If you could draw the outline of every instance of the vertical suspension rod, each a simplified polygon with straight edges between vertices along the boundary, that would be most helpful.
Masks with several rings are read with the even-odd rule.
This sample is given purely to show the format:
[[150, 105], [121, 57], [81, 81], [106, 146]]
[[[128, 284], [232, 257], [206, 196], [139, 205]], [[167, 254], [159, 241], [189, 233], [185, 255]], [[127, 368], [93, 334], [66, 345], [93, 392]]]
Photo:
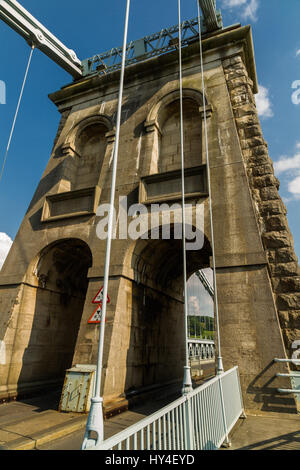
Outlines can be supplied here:
[[124, 32], [122, 61], [117, 112], [116, 129], [116, 136], [113, 157], [112, 176], [111, 185], [110, 204], [108, 226], [105, 262], [103, 288], [103, 298], [99, 337], [97, 365], [95, 385], [95, 394], [91, 401], [91, 407], [86, 429], [85, 436], [82, 447], [84, 449], [94, 444], [94, 439], [90, 439], [90, 435], [92, 431], [97, 432], [97, 444], [103, 441], [104, 437], [103, 414], [103, 399], [101, 396], [101, 381], [103, 365], [103, 356], [104, 342], [105, 324], [107, 300], [110, 260], [111, 249], [111, 245], [113, 234], [114, 208], [116, 184], [117, 168], [121, 120], [121, 116], [123, 95], [127, 40], [130, 5], [130, 0], [127, 0], [126, 13]]
[[100, 396], [101, 378], [101, 373], [103, 357], [103, 350], [106, 312], [107, 302], [108, 287], [109, 269], [110, 263], [111, 245], [113, 233], [113, 220], [116, 183], [117, 167], [119, 148], [121, 117], [123, 93], [125, 68], [127, 36], [130, 4], [130, 0], [127, 0], [126, 15], [124, 35], [123, 51], [120, 84], [118, 103], [116, 129], [116, 136], [114, 150], [112, 173], [110, 204], [110, 209], [108, 225], [108, 230], [104, 274], [103, 292], [102, 315], [100, 327], [99, 353], [98, 358], [98, 371], [95, 390], [97, 396]]
[[201, 29], [200, 12], [199, 3], [197, 0], [198, 14], [199, 36], [200, 60], [203, 97], [204, 122], [205, 132], [205, 144], [207, 167], [208, 188], [209, 196], [210, 225], [211, 233], [212, 250], [213, 268], [214, 290], [215, 315], [216, 319], [216, 327], [218, 348], [217, 369], [217, 374], [224, 372], [221, 350], [220, 331], [219, 320], [218, 297], [217, 285], [216, 278], [216, 271], [215, 248], [214, 234], [213, 213], [212, 207], [211, 186], [210, 159], [208, 148], [207, 116], [206, 107], [206, 98], [204, 77], [203, 56], [202, 44]]
[[182, 238], [183, 260], [183, 272], [184, 294], [184, 324], [185, 346], [185, 357], [184, 376], [182, 393], [185, 394], [192, 390], [192, 386], [189, 362], [188, 339], [188, 310], [187, 287], [186, 249], [186, 231], [185, 220], [186, 222], [185, 213], [185, 175], [184, 171], [185, 167], [184, 160], [184, 134], [183, 111], [183, 100], [182, 77], [182, 53], [181, 49], [182, 45], [181, 16], [181, 2], [178, 0], [179, 37], [179, 77], [180, 99], [180, 137], [181, 159], [181, 174], [182, 196]]

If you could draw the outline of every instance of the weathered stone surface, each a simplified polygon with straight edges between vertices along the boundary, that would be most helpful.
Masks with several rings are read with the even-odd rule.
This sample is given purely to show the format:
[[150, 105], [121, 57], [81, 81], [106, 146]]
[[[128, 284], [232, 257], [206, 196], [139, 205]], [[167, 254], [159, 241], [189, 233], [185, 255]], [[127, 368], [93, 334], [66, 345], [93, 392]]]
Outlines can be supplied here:
[[[248, 161], [248, 167], [251, 168], [258, 166], [264, 165], [269, 163], [270, 161], [269, 157], [265, 154], [260, 154], [262, 155], [255, 155], [249, 156]], [[257, 146], [254, 150], [258, 148]]]
[[284, 328], [288, 328], [290, 325], [290, 320], [289, 311], [279, 311], [279, 315], [280, 323], [283, 329]]
[[246, 77], [244, 76], [240, 76], [240, 77], [233, 79], [231, 79], [228, 83], [229, 89], [232, 90], [238, 88], [239, 88], [242, 86], [248, 85], [248, 81]]
[[253, 183], [254, 187], [261, 188], [272, 186], [276, 186], [278, 182], [277, 178], [273, 175], [275, 174], [269, 174], [262, 176], [253, 178]]
[[286, 344], [290, 345], [289, 346], [287, 351], [289, 356], [291, 357], [294, 352], [294, 351], [291, 346], [293, 342], [299, 339], [300, 335], [300, 329], [292, 328], [294, 329], [287, 328], [283, 328], [283, 336], [285, 340]]
[[284, 293], [288, 292], [290, 293], [297, 292], [295, 293], [300, 292], [300, 277], [296, 277], [292, 276], [287, 278], [281, 277], [280, 279], [277, 287], [276, 292], [280, 293]]
[[[267, 255], [269, 263], [271, 263], [275, 264], [276, 260], [276, 250], [269, 250], [271, 249], [267, 250]], [[273, 278], [272, 281], [273, 283]]]
[[262, 188], [260, 192], [262, 201], [264, 201], [275, 200], [279, 198], [278, 191], [276, 187], [273, 186], [271, 187]]
[[272, 276], [279, 277], [293, 276], [297, 276], [298, 274], [298, 263], [296, 262], [290, 262], [288, 263], [282, 263], [270, 264], [269, 267]]
[[262, 234], [262, 238], [267, 249], [268, 248], [275, 248], [290, 247], [291, 242], [290, 240], [290, 236], [287, 234], [283, 232], [268, 232], [270, 233], [266, 233]]
[[240, 118], [246, 116], [252, 115], [256, 115], [257, 111], [255, 106], [253, 103], [249, 102], [249, 103], [243, 105], [239, 107], [234, 108], [234, 114], [236, 118]]
[[277, 199], [278, 200], [267, 201], [263, 201], [263, 203], [260, 199], [259, 205], [259, 209], [262, 216], [267, 217], [283, 214], [286, 215], [287, 211], [285, 206], [281, 200]]
[[265, 141], [264, 141], [263, 137], [257, 136], [242, 140], [241, 144], [242, 146], [242, 148], [250, 148], [254, 147], [263, 146]]
[[226, 80], [230, 81], [234, 79], [237, 79], [241, 77], [245, 76], [245, 69], [240, 67], [239, 64], [237, 64], [232, 66], [232, 72], [225, 74]]
[[[244, 96], [245, 92], [247, 70], [245, 76], [228, 81], [228, 88], [231, 92], [232, 100], [238, 133], [240, 140], [247, 171], [250, 186], [257, 213], [257, 219], [260, 229], [263, 243], [267, 251], [271, 279], [274, 293], [287, 295], [286, 297], [278, 296], [276, 300], [278, 308], [286, 307], [286, 311], [280, 313], [280, 320], [287, 350], [291, 352], [291, 343], [296, 335], [295, 325], [288, 314], [297, 308], [299, 298], [293, 294], [300, 291], [299, 280], [300, 270], [293, 246], [293, 240], [290, 233], [286, 216], [287, 210], [280, 197], [278, 192], [280, 185], [279, 180], [275, 177], [272, 162], [268, 154], [267, 144], [262, 140], [260, 141], [261, 132], [259, 123], [255, 122], [257, 115], [251, 104], [246, 105], [242, 102], [253, 102], [253, 93], [249, 91], [248, 98]], [[231, 76], [230, 71], [230, 63], [228, 63], [226, 71], [228, 80]]]
[[286, 263], [293, 262], [297, 262], [298, 260], [297, 256], [293, 248], [291, 247], [287, 248], [283, 248], [276, 250], [276, 261], [280, 263]]
[[[288, 311], [289, 318], [290, 324], [289, 326], [292, 327], [293, 331], [295, 329], [300, 330], [300, 310], [297, 310], [293, 311]], [[300, 335], [299, 336], [297, 339], [299, 339]]]
[[258, 125], [253, 125], [251, 126], [245, 127], [244, 131], [245, 133], [245, 137], [250, 139], [257, 136], [261, 136], [262, 134], [261, 127]]
[[[259, 122], [258, 117], [254, 114], [250, 114], [252, 115], [247, 115], [243, 117], [239, 118], [236, 119], [237, 125], [239, 129], [243, 129], [248, 128], [252, 126], [259, 126]], [[260, 128], [260, 132], [261, 134], [261, 130]]]
[[275, 215], [277, 216], [272, 216], [267, 218], [265, 222], [266, 226], [266, 231], [270, 232], [273, 231], [277, 231], [277, 232], [286, 230], [288, 229], [288, 225], [286, 217], [283, 215]]
[[[263, 145], [259, 145], [252, 149], [251, 148], [253, 157], [264, 156], [267, 158], [267, 163], [272, 163], [272, 162], [268, 154], [267, 146], [265, 142], [264, 143]], [[259, 166], [259, 160], [257, 163], [258, 163]]]
[[280, 310], [299, 310], [300, 308], [300, 293], [294, 293], [296, 294], [290, 293], [292, 294], [282, 294], [278, 295], [278, 305]]
[[243, 63], [242, 59], [240, 55], [236, 55], [236, 56], [223, 60], [222, 62], [224, 69], [225, 73], [227, 69], [228, 66], [230, 71], [230, 66], [232, 66], [236, 64], [243, 64]]
[[267, 175], [274, 175], [274, 169], [272, 164], [266, 164], [264, 165], [256, 166], [252, 168], [252, 173], [254, 177], [257, 177]]

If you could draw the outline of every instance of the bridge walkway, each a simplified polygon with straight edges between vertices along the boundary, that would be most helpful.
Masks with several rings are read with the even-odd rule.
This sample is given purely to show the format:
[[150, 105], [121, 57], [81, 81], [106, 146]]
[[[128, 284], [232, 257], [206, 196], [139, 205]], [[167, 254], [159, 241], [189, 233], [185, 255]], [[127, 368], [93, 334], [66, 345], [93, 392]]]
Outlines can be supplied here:
[[300, 450], [300, 415], [276, 413], [268, 413], [261, 415], [247, 414], [247, 419], [240, 419], [233, 430], [230, 436], [232, 443], [230, 450], [253, 450], [257, 451], [262, 450], [294, 450]]
[[[87, 416], [75, 416], [71, 414], [62, 414], [57, 411], [57, 394], [53, 392], [46, 396], [0, 405], [0, 448], [13, 450], [22, 449], [29, 450], [33, 449], [48, 450], [80, 450], [84, 435]], [[300, 450], [300, 416], [276, 413], [269, 413], [260, 416], [247, 413], [247, 419], [240, 419], [230, 434], [232, 445], [229, 449], [222, 449], [223, 451], [234, 450]], [[147, 403], [135, 406], [132, 410], [128, 410], [105, 421], [105, 439], [106, 439], [155, 412], [177, 396], [160, 398]]]

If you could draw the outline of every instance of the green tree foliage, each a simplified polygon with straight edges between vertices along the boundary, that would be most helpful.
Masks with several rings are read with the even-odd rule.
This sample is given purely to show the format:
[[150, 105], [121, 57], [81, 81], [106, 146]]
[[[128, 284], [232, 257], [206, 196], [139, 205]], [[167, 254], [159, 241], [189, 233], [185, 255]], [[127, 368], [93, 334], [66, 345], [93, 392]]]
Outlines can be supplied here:
[[213, 339], [214, 337], [214, 318], [207, 316], [189, 316], [188, 319], [189, 332], [189, 336], [192, 338], [206, 338]]

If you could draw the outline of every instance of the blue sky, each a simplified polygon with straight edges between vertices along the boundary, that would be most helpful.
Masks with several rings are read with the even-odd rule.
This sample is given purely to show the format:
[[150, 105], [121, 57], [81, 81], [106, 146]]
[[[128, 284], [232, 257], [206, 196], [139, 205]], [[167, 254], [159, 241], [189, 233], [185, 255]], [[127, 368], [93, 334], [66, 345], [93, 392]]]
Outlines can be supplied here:
[[[258, 77], [261, 88], [258, 104], [265, 138], [269, 145], [270, 154], [275, 163], [276, 173], [281, 181], [281, 194], [287, 204], [290, 227], [294, 236], [296, 252], [300, 257], [300, 223], [299, 218], [300, 196], [300, 95], [296, 93], [300, 86], [300, 0], [218, 0], [218, 7], [222, 9], [224, 25], [228, 26], [234, 23], [252, 24]], [[60, 117], [55, 107], [48, 98], [48, 94], [71, 82], [72, 78], [38, 50], [35, 50], [14, 137], [0, 188], [0, 267], [10, 240], [14, 238], [50, 156]], [[83, 59], [122, 44], [125, 0], [43, 0], [21, 0], [21, 4], [28, 10], [69, 47], [75, 50], [79, 58]], [[6, 83], [6, 104], [0, 104], [0, 163], [1, 167], [30, 49], [25, 41], [7, 26], [0, 22], [0, 80]], [[129, 40], [137, 39], [177, 23], [177, 0], [132, 0], [129, 34]], [[182, 0], [182, 20], [196, 17], [196, 0]], [[298, 88], [292, 89], [293, 84]]]

